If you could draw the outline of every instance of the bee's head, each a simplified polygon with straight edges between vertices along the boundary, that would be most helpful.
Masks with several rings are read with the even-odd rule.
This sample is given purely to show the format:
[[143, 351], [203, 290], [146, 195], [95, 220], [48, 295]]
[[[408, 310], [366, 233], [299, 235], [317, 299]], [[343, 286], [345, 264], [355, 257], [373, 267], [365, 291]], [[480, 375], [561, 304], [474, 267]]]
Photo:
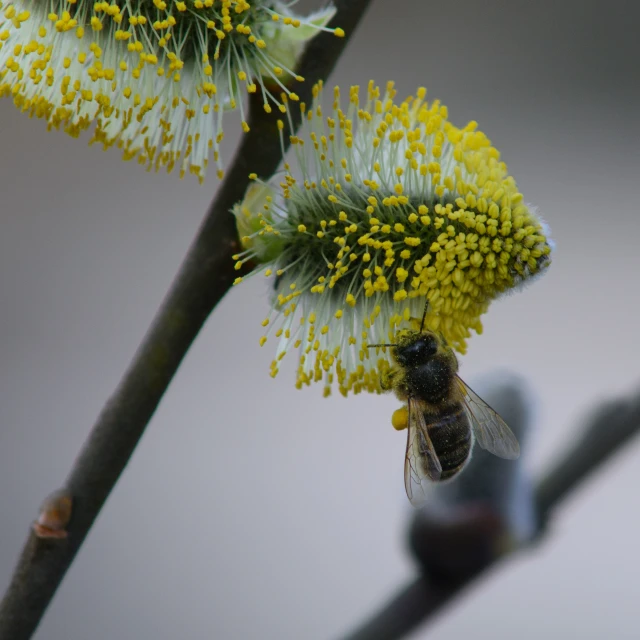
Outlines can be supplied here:
[[430, 331], [417, 332], [411, 331], [401, 332], [397, 337], [397, 342], [393, 352], [394, 357], [400, 366], [417, 366], [425, 363], [435, 356], [438, 352], [440, 346], [440, 342], [436, 334]]

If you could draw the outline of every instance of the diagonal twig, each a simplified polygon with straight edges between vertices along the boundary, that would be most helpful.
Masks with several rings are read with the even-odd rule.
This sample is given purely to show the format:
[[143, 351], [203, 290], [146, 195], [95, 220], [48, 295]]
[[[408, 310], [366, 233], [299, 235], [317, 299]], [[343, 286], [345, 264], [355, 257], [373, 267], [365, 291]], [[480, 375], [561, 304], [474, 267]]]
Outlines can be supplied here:
[[[491, 513], [479, 510], [461, 516], [451, 522], [434, 517], [416, 518], [411, 533], [412, 549], [422, 567], [422, 573], [411, 582], [398, 590], [392, 598], [351, 633], [344, 640], [399, 640], [422, 624], [443, 612], [447, 605], [457, 597], [486, 571], [494, 569], [517, 548], [509, 549], [506, 553], [478, 554], [468, 557], [464, 565], [456, 564], [454, 556], [462, 551], [468, 551], [470, 545], [476, 549], [485, 549], [504, 532], [492, 527]], [[632, 397], [610, 401], [595, 409], [586, 426], [537, 483], [531, 499], [531, 507], [537, 519], [533, 540], [541, 539], [552, 514], [591, 474], [595, 472], [613, 455], [624, 447], [631, 438], [640, 433], [640, 392]], [[456, 546], [456, 535], [460, 535], [461, 544]], [[439, 568], [437, 572], [433, 570], [433, 564]], [[446, 546], [442, 544], [442, 538], [446, 539]]]
[[[233, 205], [243, 198], [252, 171], [267, 180], [279, 166], [282, 157], [275, 119], [264, 112], [259, 96], [250, 96], [249, 131], [243, 138], [233, 163], [212, 203], [168, 293], [124, 376], [97, 419], [67, 479], [65, 488], [73, 499], [73, 511], [66, 538], [39, 537], [31, 530], [7, 591], [0, 605], [0, 640], [22, 640], [31, 637], [87, 534], [126, 465], [186, 353], [211, 312], [229, 289], [238, 272], [234, 271], [231, 256], [240, 249], [234, 219], [229, 212]], [[330, 26], [339, 26], [347, 33], [344, 39], [322, 32], [310, 42], [296, 71], [307, 80], [296, 90], [303, 102], [310, 103], [312, 83], [328, 77], [371, 0], [335, 0], [336, 13]], [[300, 125], [300, 110], [292, 109], [294, 130]]]

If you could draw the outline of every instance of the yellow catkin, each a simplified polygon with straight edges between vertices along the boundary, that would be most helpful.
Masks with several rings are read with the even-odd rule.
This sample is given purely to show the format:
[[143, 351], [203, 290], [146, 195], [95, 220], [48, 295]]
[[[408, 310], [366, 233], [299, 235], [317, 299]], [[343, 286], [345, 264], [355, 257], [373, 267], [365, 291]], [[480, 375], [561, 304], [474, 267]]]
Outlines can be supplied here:
[[[60, 129], [77, 138], [87, 128], [94, 131], [91, 143], [121, 148], [124, 160], [134, 160], [152, 170], [177, 168], [182, 176], [189, 173], [203, 180], [212, 154], [219, 178], [224, 174], [220, 152], [223, 112], [233, 108], [240, 110], [243, 131], [249, 131], [244, 112], [243, 91], [256, 92], [259, 85], [265, 88], [264, 95], [284, 109], [279, 92], [267, 91], [266, 86], [297, 63], [285, 47], [287, 38], [295, 38], [299, 46], [303, 41], [294, 32], [302, 23], [309, 27], [307, 39], [314, 36], [335, 13], [330, 7], [310, 22], [291, 14], [284, 4], [277, 15], [281, 20], [274, 22], [273, 2], [235, 0], [117, 0], [90, 2], [86, 0], [52, 0], [43, 3], [24, 0], [4, 0], [0, 5], [0, 95], [11, 98], [19, 110], [46, 121], [50, 129]], [[294, 101], [298, 96], [290, 91], [288, 98]]]
[[[419, 327], [426, 300], [429, 304], [425, 327], [440, 332], [455, 349], [464, 353], [471, 333], [483, 330], [480, 319], [493, 299], [544, 270], [550, 262], [551, 247], [546, 226], [527, 206], [498, 151], [474, 121], [458, 128], [449, 121], [447, 109], [438, 101], [427, 103], [425, 89], [398, 103], [392, 82], [383, 89], [370, 82], [364, 96], [358, 86], [344, 93], [335, 87], [332, 107], [326, 114], [320, 105], [323, 92], [322, 84], [314, 87], [315, 104], [303, 109], [304, 128], [292, 141], [302, 176], [289, 169], [273, 184], [259, 183], [269, 198], [269, 220], [264, 219], [264, 207], [249, 207], [248, 217], [256, 226], [245, 245], [248, 256], [281, 274], [275, 283], [274, 323], [291, 328], [290, 338], [280, 339], [279, 353], [297, 348], [300, 356], [296, 387], [322, 382], [325, 387], [335, 384], [341, 393], [380, 392], [380, 374], [390, 367], [389, 351], [367, 345], [391, 342], [399, 329]], [[296, 311], [291, 311], [290, 285], [296, 282]], [[307, 321], [292, 322], [296, 313]], [[287, 102], [287, 109], [301, 108]]]

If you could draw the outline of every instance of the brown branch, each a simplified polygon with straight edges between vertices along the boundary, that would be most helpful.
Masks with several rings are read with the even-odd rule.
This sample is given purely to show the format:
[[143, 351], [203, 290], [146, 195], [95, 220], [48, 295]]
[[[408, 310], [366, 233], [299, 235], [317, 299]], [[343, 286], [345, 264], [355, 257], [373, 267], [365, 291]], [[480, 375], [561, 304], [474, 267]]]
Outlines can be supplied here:
[[[401, 589], [377, 612], [350, 634], [345, 636], [346, 640], [398, 640], [444, 611], [445, 607], [488, 570], [494, 569], [516, 549], [516, 545], [496, 552], [495, 542], [504, 541], [509, 528], [500, 505], [484, 505], [496, 507], [494, 511], [478, 509], [441, 514], [436, 511], [415, 518], [410, 534], [412, 550], [419, 562], [421, 573], [416, 579]], [[630, 398], [609, 402], [596, 409], [586, 427], [571, 446], [559, 456], [557, 462], [541, 479], [529, 499], [531, 504], [519, 504], [520, 508], [532, 509], [537, 517], [537, 527], [534, 538], [541, 538], [552, 512], [594, 472], [633, 437], [640, 432], [640, 393]], [[502, 518], [503, 527], [493, 527], [500, 522], [495, 516]], [[525, 500], [527, 493], [522, 493], [518, 500]], [[493, 458], [485, 462], [486, 467], [491, 461], [502, 462]]]
[[[31, 530], [0, 608], [0, 640], [22, 640], [31, 637], [64, 576], [135, 448], [186, 353], [211, 312], [229, 289], [236, 275], [231, 257], [239, 249], [234, 217], [229, 212], [232, 206], [244, 197], [250, 171], [269, 179], [281, 161], [281, 149], [274, 116], [267, 116], [257, 98], [250, 102], [249, 133], [245, 134], [237, 154], [167, 295], [123, 378], [100, 414], [68, 476], [65, 488], [73, 498], [73, 512], [64, 538], [39, 537]], [[322, 32], [310, 42], [297, 71], [307, 80], [296, 89], [301, 101], [310, 102], [312, 83], [328, 77], [371, 0], [334, 0], [337, 11], [330, 26], [342, 27], [346, 33], [345, 39]], [[292, 109], [296, 129], [301, 116]]]
[[392, 599], [379, 613], [375, 614], [369, 619], [355, 632], [347, 636], [348, 640], [392, 640], [404, 637], [423, 623], [429, 612], [443, 606], [450, 596], [450, 590], [439, 590], [430, 586], [426, 580], [420, 576], [400, 589]]
[[583, 432], [568, 449], [547, 472], [537, 486], [535, 497], [536, 509], [540, 522], [540, 531], [543, 531], [554, 509], [573, 491], [613, 455], [624, 447], [640, 430], [640, 394], [607, 402], [597, 408]]

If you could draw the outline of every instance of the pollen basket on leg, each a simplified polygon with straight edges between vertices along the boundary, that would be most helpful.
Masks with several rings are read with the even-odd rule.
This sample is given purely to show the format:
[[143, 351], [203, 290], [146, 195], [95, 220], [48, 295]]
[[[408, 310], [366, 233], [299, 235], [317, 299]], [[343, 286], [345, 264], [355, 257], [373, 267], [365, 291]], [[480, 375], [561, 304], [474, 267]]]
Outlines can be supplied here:
[[438, 102], [426, 103], [424, 90], [397, 104], [392, 83], [383, 91], [371, 83], [361, 103], [359, 87], [352, 87], [343, 106], [339, 89], [334, 89], [332, 106], [327, 110], [321, 84], [316, 88], [314, 105], [300, 105], [305, 123], [300, 133], [291, 138], [297, 163], [274, 180], [270, 222], [254, 232], [254, 238], [278, 237], [278, 251], [264, 262], [276, 275], [272, 327], [283, 326], [272, 374], [285, 353], [294, 350], [299, 354], [298, 387], [322, 380], [327, 388], [335, 383], [341, 392], [379, 391], [379, 372], [389, 365], [389, 354], [381, 349], [367, 349], [368, 344], [390, 343], [398, 329], [419, 327], [426, 298], [430, 302], [426, 327], [440, 331], [452, 346], [462, 352], [471, 333], [482, 329], [480, 318], [494, 298], [532, 278], [549, 264], [551, 248], [543, 222], [530, 211], [498, 152], [473, 121], [460, 129], [449, 123], [447, 109]]

